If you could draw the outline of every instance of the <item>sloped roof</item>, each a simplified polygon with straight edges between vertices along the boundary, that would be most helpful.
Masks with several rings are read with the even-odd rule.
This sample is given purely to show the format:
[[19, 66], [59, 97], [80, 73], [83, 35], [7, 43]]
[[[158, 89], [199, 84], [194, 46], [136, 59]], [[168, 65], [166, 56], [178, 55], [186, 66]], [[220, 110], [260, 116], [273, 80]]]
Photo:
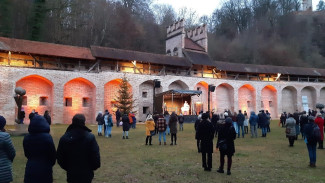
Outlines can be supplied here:
[[185, 49], [187, 49], [201, 51], [205, 52], [205, 49], [198, 44], [196, 43], [192, 40], [188, 38], [185, 38]]
[[158, 96], [165, 95], [169, 95], [174, 94], [172, 95], [176, 97], [179, 96], [187, 96], [198, 95], [202, 94], [202, 91], [194, 90], [177, 90], [171, 89], [173, 90], [169, 90], [155, 95]]
[[194, 51], [184, 49], [183, 52], [186, 58], [193, 64], [200, 65], [215, 66], [215, 65], [214, 61], [210, 58], [208, 54], [204, 52]]
[[283, 74], [296, 75], [317, 76], [325, 76], [325, 69], [312, 68], [294, 67], [281, 66], [265, 65], [242, 64], [240, 63], [231, 63], [227, 62], [215, 61], [215, 65], [217, 69], [224, 71], [240, 72], [245, 73], [256, 73], [275, 74], [279, 73]]
[[72, 46], [66, 45], [62, 45], [50, 43], [41, 42], [25, 40], [0, 37], [0, 50], [5, 51], [9, 51], [23, 53], [41, 55], [60, 57], [79, 59], [86, 60], [95, 60], [95, 58], [93, 57], [89, 48]]
[[169, 56], [158, 54], [149, 53], [136, 51], [118, 49], [112, 48], [95, 46], [91, 46], [91, 51], [94, 57], [101, 58], [111, 59], [126, 60], [134, 60], [142, 62], [158, 64], [164, 65], [179, 66], [186, 67], [190, 67], [191, 65], [187, 60], [186, 58], [171, 56]]

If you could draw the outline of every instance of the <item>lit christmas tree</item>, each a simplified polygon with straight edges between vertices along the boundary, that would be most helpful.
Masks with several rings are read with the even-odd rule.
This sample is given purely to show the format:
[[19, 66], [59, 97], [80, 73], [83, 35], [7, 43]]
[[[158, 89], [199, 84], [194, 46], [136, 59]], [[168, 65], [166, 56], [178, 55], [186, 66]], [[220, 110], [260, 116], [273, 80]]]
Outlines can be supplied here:
[[117, 102], [116, 107], [120, 110], [122, 114], [127, 114], [132, 111], [134, 102], [132, 92], [130, 92], [130, 90], [127, 78], [124, 76], [120, 85], [120, 89], [118, 91], [118, 95], [116, 100]]

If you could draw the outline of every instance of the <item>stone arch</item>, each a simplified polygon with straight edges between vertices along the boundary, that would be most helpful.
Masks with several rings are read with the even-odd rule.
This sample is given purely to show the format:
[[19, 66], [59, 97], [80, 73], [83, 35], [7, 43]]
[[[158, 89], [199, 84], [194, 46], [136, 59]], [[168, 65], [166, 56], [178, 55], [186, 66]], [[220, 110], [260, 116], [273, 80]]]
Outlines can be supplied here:
[[[251, 111], [255, 111], [256, 109], [256, 92], [255, 88], [251, 85], [250, 84], [246, 84], [242, 86], [238, 89], [238, 104], [239, 110], [246, 111], [249, 115]], [[239, 111], [234, 111], [237, 112]]]
[[85, 115], [86, 119], [86, 123], [91, 123], [95, 122], [96, 112], [95, 110], [96, 106], [96, 87], [93, 83], [88, 80], [84, 78], [80, 77], [81, 78], [75, 78], [67, 82], [64, 86], [64, 95], [63, 93], [64, 99], [63, 97], [64, 103], [64, 111], [63, 122], [69, 124], [72, 122], [72, 119], [75, 114], [80, 113]]
[[[107, 109], [113, 116], [113, 120], [115, 120], [115, 113], [117, 109], [115, 106], [117, 102], [116, 99], [118, 95], [118, 90], [119, 90], [122, 79], [118, 78], [116, 79], [114, 79], [108, 82], [104, 85], [104, 107], [105, 111]], [[133, 94], [133, 90], [132, 87], [129, 82], [128, 84], [129, 88], [129, 93]]]
[[265, 110], [267, 110], [271, 113], [271, 117], [274, 118], [276, 118], [278, 116], [277, 111], [277, 91], [275, 87], [271, 85], [267, 85], [262, 89], [261, 94], [261, 108]]
[[295, 87], [291, 86], [287, 86], [283, 88], [281, 94], [282, 92], [282, 101], [281, 99], [282, 107], [282, 112], [292, 113], [296, 111], [297, 109], [297, 89]]
[[[201, 81], [197, 83], [193, 89], [202, 91], [202, 94], [199, 96], [192, 96], [192, 101], [191, 101], [193, 108], [194, 113], [197, 114], [201, 111], [207, 111], [208, 109], [208, 83], [204, 82], [205, 81]], [[209, 104], [212, 106], [212, 103]]]
[[223, 83], [219, 85], [216, 87], [215, 95], [216, 93], [216, 108], [217, 113], [221, 113], [224, 112], [225, 109], [230, 109], [228, 110], [234, 111], [234, 88], [230, 85], [226, 83]]
[[319, 103], [325, 104], [325, 87], [324, 87], [320, 89], [320, 94]]
[[[308, 109], [315, 109], [316, 107], [316, 89], [314, 87], [310, 86], [308, 86], [304, 87], [301, 91], [301, 97], [303, 97], [298, 100], [301, 100], [303, 110], [306, 110], [307, 109], [307, 105], [308, 105]], [[306, 104], [305, 102], [302, 98], [304, 97], [308, 98], [307, 99]]]
[[24, 77], [17, 81], [16, 83], [16, 87], [21, 87], [25, 89], [26, 90], [25, 101], [22, 107], [24, 108], [26, 116], [24, 122], [28, 124], [30, 122], [28, 116], [34, 108], [38, 114], [43, 115], [46, 110], [50, 111], [50, 115], [52, 116], [53, 102], [53, 83], [45, 77], [37, 75], [30, 75], [25, 77]]
[[168, 86], [168, 90], [174, 89], [175, 90], [188, 90], [189, 88], [187, 84], [180, 80], [177, 80], [173, 82]]

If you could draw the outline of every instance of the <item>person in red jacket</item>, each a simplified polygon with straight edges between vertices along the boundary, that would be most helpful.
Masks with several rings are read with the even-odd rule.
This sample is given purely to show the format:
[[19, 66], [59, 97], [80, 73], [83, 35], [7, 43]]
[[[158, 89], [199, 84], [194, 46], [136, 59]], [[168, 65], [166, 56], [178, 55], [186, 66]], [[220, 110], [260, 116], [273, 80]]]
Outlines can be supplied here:
[[323, 119], [321, 114], [319, 113], [318, 112], [317, 117], [315, 120], [316, 125], [317, 124], [320, 129], [321, 135], [321, 140], [317, 143], [319, 144], [318, 149], [323, 149], [323, 145], [324, 133], [323, 134], [324, 128], [324, 119]]

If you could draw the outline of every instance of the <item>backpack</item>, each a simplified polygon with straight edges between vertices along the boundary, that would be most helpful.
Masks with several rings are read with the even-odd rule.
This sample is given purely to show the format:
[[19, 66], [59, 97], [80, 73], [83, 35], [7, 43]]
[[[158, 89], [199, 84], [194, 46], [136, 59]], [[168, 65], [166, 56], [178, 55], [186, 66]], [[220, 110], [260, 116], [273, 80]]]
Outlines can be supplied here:
[[317, 141], [321, 140], [321, 134], [320, 129], [317, 124], [314, 124], [313, 127], [313, 129], [310, 139], [311, 140], [315, 142], [319, 142]]

